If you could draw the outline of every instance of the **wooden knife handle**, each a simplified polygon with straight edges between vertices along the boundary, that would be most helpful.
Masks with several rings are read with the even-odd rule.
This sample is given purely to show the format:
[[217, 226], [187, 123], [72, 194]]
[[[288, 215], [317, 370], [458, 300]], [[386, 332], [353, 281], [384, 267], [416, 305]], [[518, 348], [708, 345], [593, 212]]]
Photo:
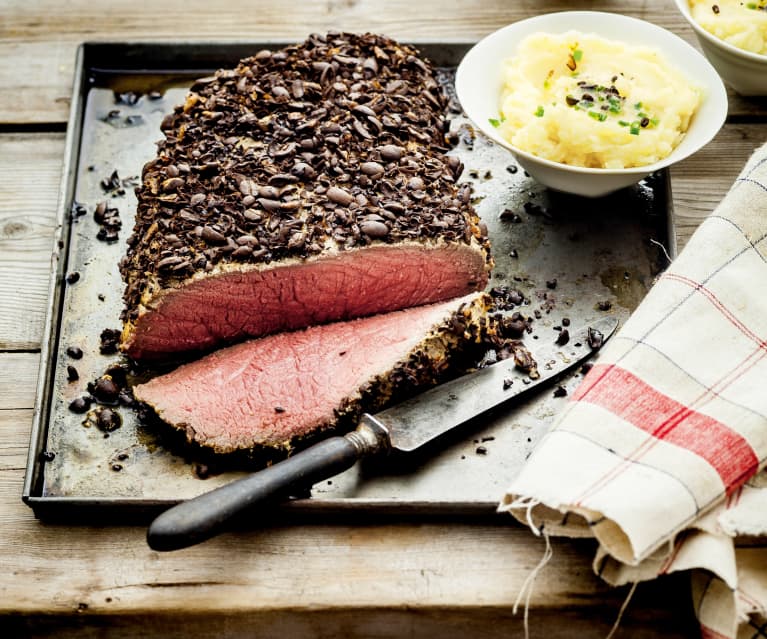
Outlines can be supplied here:
[[259, 504], [271, 503], [289, 496], [291, 492], [301, 488], [307, 488], [321, 480], [331, 477], [351, 467], [363, 455], [375, 452], [385, 447], [386, 439], [382, 433], [372, 431], [369, 425], [363, 421], [357, 430], [342, 437], [331, 437], [270, 467], [172, 507], [158, 516], [149, 527], [146, 540], [152, 549], [162, 551], [181, 549], [204, 541], [224, 531], [232, 518]]

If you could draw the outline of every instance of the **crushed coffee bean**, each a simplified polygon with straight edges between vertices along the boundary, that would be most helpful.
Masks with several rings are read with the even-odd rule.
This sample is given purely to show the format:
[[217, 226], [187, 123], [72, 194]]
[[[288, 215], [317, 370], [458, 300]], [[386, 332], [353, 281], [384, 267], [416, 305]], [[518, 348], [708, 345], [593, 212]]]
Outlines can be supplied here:
[[75, 271], [70, 273], [66, 276], [66, 282], [69, 284], [73, 284], [80, 280], [80, 276], [79, 272]]
[[83, 353], [82, 349], [76, 346], [71, 346], [66, 349], [66, 354], [71, 358], [77, 360], [81, 359], [83, 357]]
[[100, 353], [106, 355], [116, 353], [118, 349], [121, 332], [116, 329], [111, 329], [107, 328], [102, 331], [100, 335], [100, 345], [99, 349]]
[[601, 311], [609, 311], [612, 307], [612, 302], [608, 300], [602, 300], [597, 302], [597, 309]]
[[118, 208], [113, 207], [109, 207], [105, 201], [98, 203], [94, 211], [94, 219], [100, 228], [97, 234], [97, 239], [111, 243], [117, 241], [118, 237], [118, 233], [122, 225]]
[[67, 371], [67, 382], [73, 382], [79, 380], [79, 374], [76, 368], [71, 365], [67, 365], [66, 369]]
[[564, 397], [568, 395], [567, 391], [565, 387], [561, 385], [558, 385], [553, 392], [553, 396], [557, 398]]
[[139, 101], [141, 97], [141, 93], [136, 92], [132, 91], [120, 92], [114, 91], [114, 100], [116, 104], [123, 104], [127, 105], [132, 106], [136, 105]]
[[586, 362], [581, 366], [580, 371], [584, 375], [588, 373], [593, 367], [593, 363], [591, 362]]
[[103, 375], [93, 382], [88, 384], [88, 390], [93, 397], [100, 403], [113, 405], [117, 404], [118, 397], [120, 390], [119, 386], [115, 382], [110, 375]]
[[569, 327], [571, 323], [570, 319], [566, 317], [562, 318], [562, 325], [566, 327]]
[[509, 378], [505, 378], [503, 381], [503, 390], [508, 390], [513, 384], [514, 379]]
[[556, 278], [552, 278], [551, 280], [547, 280], [546, 282], [546, 286], [547, 288], [552, 290], [556, 289], [558, 283]]
[[588, 341], [589, 347], [593, 350], [600, 349], [604, 341], [604, 335], [599, 330], [588, 327]]
[[69, 410], [75, 413], [85, 413], [90, 407], [92, 400], [89, 396], [81, 396], [71, 401], [69, 405]]
[[99, 407], [93, 412], [95, 413], [96, 425], [98, 429], [105, 433], [109, 433], [114, 431], [121, 427], [122, 423], [122, 418], [118, 412], [108, 407]]
[[56, 455], [53, 452], [45, 450], [40, 452], [39, 457], [40, 461], [45, 462], [50, 462], [54, 460]]
[[487, 448], [484, 446], [477, 446], [475, 450], [476, 454], [479, 455], [487, 455]]
[[566, 345], [569, 341], [570, 337], [568, 329], [562, 329], [559, 333], [556, 340], [556, 344], [561, 346]]
[[285, 413], [286, 411], [286, 409], [284, 407], [280, 406], [275, 406], [274, 409], [275, 413]]

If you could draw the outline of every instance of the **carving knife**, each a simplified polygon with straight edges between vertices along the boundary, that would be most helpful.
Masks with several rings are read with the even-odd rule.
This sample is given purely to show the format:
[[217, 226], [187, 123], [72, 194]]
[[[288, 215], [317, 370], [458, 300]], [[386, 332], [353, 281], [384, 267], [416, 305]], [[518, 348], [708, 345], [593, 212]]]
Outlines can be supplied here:
[[619, 323], [615, 318], [604, 318], [572, 334], [567, 344], [552, 346], [535, 353], [538, 375], [535, 379], [515, 368], [515, 362], [511, 358], [439, 385], [409, 400], [373, 415], [363, 414], [357, 429], [343, 436], [330, 437], [274, 465], [172, 507], [159, 515], [148, 528], [147, 539], [150, 548], [164, 551], [184, 548], [206, 540], [225, 530], [230, 520], [259, 504], [272, 503], [348, 469], [364, 456], [392, 451], [411, 452], [453, 429], [487, 412], [533, 391], [584, 361], [612, 335]]

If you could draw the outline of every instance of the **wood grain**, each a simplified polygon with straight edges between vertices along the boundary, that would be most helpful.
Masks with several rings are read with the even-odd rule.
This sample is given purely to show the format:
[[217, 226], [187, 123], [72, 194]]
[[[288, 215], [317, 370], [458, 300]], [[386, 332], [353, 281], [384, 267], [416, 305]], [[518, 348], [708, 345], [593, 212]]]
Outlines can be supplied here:
[[61, 134], [34, 135], [30, 134], [13, 134], [0, 136], [0, 269], [0, 350], [38, 349], [48, 295], [48, 276], [52, 251], [56, 209], [65, 137]]
[[[218, 4], [205, 1], [168, 0], [158, 12], [152, 2], [132, 0], [113, 0], [106, 11], [95, 9], [92, 0], [39, 0], [35, 2], [5, 1], [3, 18], [0, 22], [0, 123], [19, 125], [34, 123], [65, 122], [68, 115], [69, 97], [77, 43], [93, 40], [251, 41], [283, 39], [300, 41], [310, 33], [338, 29], [384, 33], [405, 41], [474, 41], [507, 24], [536, 14], [577, 9], [610, 11], [649, 20], [676, 33], [697, 47], [697, 42], [691, 29], [670, 2], [629, 2], [618, 0], [571, 2], [548, 0], [485, 0], [481, 3], [451, 3], [447, 9], [440, 0], [425, 0], [415, 3], [408, 0], [395, 0], [384, 5], [374, 0], [317, 0], [292, 3], [288, 11], [281, 0], [261, 0], [256, 10], [250, 0], [228, 0], [224, 11]], [[767, 101], [739, 98], [731, 93], [731, 114], [747, 117], [766, 113]]]

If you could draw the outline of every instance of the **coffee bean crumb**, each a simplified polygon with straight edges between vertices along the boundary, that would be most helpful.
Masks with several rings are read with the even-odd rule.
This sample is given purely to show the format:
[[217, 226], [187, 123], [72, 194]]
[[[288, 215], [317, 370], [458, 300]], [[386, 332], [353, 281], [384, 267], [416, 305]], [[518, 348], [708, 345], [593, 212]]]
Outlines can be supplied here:
[[486, 455], [488, 451], [486, 447], [482, 446], [478, 446], [475, 451], [477, 455]]
[[286, 411], [286, 409], [284, 407], [280, 406], [275, 406], [274, 409], [275, 413], [285, 413]]
[[558, 385], [555, 389], [553, 393], [553, 396], [558, 398], [560, 397], [564, 397], [567, 395], [567, 391], [562, 385]]
[[66, 354], [71, 358], [77, 360], [81, 359], [83, 356], [83, 351], [79, 347], [75, 346], [71, 346], [66, 349]]
[[71, 365], [67, 365], [67, 382], [73, 382], [79, 380], [79, 374], [76, 368]]

